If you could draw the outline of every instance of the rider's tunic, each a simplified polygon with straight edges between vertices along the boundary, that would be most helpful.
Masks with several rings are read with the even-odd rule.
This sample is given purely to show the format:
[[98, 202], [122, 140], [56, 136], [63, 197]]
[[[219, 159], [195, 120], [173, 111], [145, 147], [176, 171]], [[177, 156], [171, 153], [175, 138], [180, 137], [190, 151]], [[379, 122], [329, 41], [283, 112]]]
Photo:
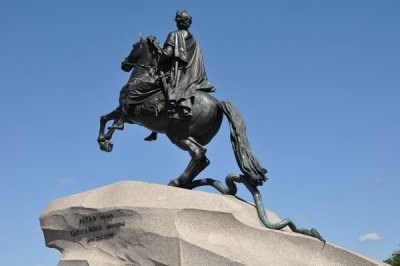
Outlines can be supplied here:
[[208, 81], [200, 48], [197, 42], [191, 33], [182, 30], [178, 30], [170, 33], [167, 38], [164, 47], [169, 46], [173, 47], [173, 52], [166, 64], [167, 69], [171, 70], [171, 88], [168, 94], [170, 103], [174, 105], [176, 112], [172, 113], [172, 118], [182, 119], [186, 118], [190, 118], [191, 114], [192, 103], [195, 100], [193, 94], [194, 90], [200, 90], [208, 92], [212, 92], [215, 91], [215, 87]]

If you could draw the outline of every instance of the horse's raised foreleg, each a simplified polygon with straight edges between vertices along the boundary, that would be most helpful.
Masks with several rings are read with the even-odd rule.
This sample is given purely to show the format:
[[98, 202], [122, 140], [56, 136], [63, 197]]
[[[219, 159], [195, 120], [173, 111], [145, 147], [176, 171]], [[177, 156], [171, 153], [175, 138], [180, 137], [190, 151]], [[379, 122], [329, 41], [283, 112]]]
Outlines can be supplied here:
[[109, 113], [100, 117], [100, 124], [98, 140], [103, 140], [110, 139], [112, 135], [113, 131], [110, 133], [111, 130], [107, 130], [109, 131], [105, 134], [105, 130], [107, 122], [111, 120], [114, 120], [119, 119], [122, 110], [121, 107], [117, 107], [116, 109]]
[[122, 110], [121, 107], [119, 107], [107, 114], [100, 117], [100, 122], [99, 135], [97, 140], [100, 146], [100, 149], [104, 151], [111, 152], [112, 148], [112, 144], [109, 140], [112, 138], [112, 134], [113, 134], [115, 130], [113, 129], [109, 129], [105, 134], [105, 130], [107, 122], [111, 120], [115, 120], [119, 119]]

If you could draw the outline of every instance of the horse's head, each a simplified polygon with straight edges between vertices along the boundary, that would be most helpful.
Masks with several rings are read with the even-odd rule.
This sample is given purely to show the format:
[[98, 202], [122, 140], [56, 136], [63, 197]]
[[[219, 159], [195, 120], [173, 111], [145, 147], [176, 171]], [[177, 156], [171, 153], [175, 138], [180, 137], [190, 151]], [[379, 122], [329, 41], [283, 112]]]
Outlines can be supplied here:
[[121, 68], [128, 73], [133, 67], [138, 66], [145, 68], [153, 67], [157, 67], [158, 60], [160, 55], [162, 51], [161, 47], [154, 36], [144, 37], [141, 34], [139, 41], [134, 44], [132, 50], [128, 56], [123, 60]]

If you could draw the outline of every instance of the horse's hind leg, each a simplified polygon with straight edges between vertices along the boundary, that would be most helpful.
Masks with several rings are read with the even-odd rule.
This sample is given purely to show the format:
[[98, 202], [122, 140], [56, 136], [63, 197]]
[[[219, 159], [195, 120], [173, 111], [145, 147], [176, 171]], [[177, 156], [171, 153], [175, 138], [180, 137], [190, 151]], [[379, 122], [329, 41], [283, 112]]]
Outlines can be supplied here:
[[184, 150], [188, 151], [191, 157], [191, 159], [187, 167], [180, 177], [176, 179], [170, 181], [169, 185], [174, 186], [181, 187], [185, 187], [185, 185], [191, 183], [194, 178], [203, 170], [209, 165], [209, 161], [205, 155], [206, 151], [206, 148], [199, 144], [194, 140], [190, 138], [184, 139], [176, 139], [172, 140], [174, 144]]

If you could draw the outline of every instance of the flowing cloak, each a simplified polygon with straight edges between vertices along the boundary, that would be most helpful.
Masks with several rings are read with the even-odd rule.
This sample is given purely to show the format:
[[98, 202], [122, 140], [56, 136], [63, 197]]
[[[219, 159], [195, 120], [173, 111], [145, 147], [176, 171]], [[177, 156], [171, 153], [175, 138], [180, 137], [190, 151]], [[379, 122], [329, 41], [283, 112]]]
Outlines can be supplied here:
[[[191, 33], [184, 31], [174, 31], [169, 34], [167, 38], [164, 46], [172, 46], [173, 51], [170, 69], [171, 69], [171, 79], [172, 89], [169, 93], [169, 101], [176, 101], [175, 109], [183, 108], [188, 116], [191, 116], [191, 110], [192, 102], [195, 100], [193, 94], [195, 89], [207, 92], [214, 92], [216, 87], [208, 81], [200, 48], [197, 42]], [[178, 69], [174, 69], [177, 64]]]

